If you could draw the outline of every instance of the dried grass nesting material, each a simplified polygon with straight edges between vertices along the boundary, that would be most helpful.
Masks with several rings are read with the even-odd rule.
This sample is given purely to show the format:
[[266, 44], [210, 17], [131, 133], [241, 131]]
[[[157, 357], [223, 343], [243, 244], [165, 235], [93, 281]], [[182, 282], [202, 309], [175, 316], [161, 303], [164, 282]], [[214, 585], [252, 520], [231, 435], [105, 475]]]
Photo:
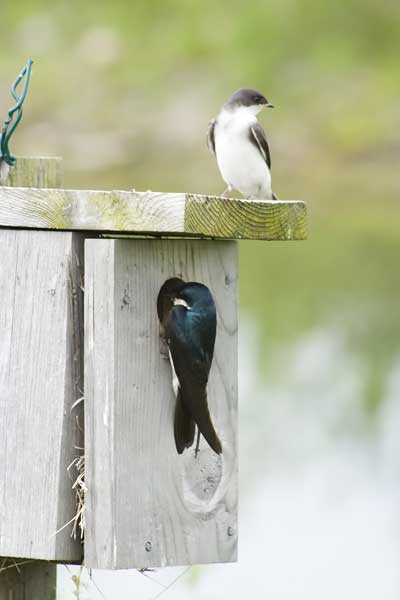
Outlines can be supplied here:
[[72, 520], [73, 527], [72, 525], [71, 537], [76, 539], [78, 535], [83, 542], [84, 537], [85, 527], [85, 494], [87, 490], [85, 483], [85, 459], [84, 454], [75, 458], [67, 469], [69, 473], [74, 468], [77, 474], [71, 489], [75, 490], [76, 498], [76, 504], [77, 508], [76, 513]]
[[[75, 445], [75, 450], [79, 452], [67, 468], [70, 477], [73, 482], [72, 487], [75, 493], [76, 499], [76, 510], [75, 515], [71, 519], [55, 532], [56, 535], [70, 525], [72, 525], [71, 536], [75, 540], [78, 536], [83, 543], [85, 528], [85, 494], [87, 490], [85, 483], [85, 464], [84, 449]], [[71, 408], [71, 413], [74, 408], [84, 400], [83, 396], [74, 402]], [[82, 431], [78, 416], [76, 418], [76, 425], [78, 429]]]

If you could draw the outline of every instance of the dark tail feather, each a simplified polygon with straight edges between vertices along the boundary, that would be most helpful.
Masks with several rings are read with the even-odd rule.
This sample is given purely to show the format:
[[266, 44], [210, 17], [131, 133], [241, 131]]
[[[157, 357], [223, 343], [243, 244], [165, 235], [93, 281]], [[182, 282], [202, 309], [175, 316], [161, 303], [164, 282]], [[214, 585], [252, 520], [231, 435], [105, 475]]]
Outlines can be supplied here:
[[190, 447], [193, 444], [195, 435], [195, 423], [182, 400], [181, 390], [179, 389], [176, 402], [174, 422], [174, 432], [176, 448], [178, 453], [182, 454], [185, 449]]
[[209, 445], [215, 453], [220, 454], [222, 453], [222, 446], [217, 434], [212, 423], [207, 401], [207, 395], [205, 391], [202, 398], [190, 404], [190, 410], [192, 417], [201, 433]]

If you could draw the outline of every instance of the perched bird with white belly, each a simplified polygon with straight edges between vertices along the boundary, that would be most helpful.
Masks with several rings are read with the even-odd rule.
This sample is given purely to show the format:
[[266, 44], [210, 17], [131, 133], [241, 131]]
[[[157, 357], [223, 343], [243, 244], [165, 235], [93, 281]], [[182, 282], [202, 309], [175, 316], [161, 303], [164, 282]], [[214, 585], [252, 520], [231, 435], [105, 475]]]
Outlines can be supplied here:
[[247, 198], [262, 199], [277, 199], [271, 188], [271, 157], [265, 133], [257, 120], [257, 115], [264, 107], [273, 108], [273, 106], [258, 90], [243, 88], [233, 94], [223, 106], [217, 117], [210, 122], [208, 133], [208, 146], [214, 152], [221, 175], [228, 187], [223, 194], [224, 196], [234, 188]]

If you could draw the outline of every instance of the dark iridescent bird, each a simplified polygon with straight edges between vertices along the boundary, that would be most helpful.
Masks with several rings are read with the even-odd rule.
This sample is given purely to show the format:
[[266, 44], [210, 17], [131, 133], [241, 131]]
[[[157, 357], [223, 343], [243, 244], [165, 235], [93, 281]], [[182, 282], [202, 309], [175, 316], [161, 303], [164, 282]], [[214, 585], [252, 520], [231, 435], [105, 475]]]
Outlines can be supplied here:
[[197, 453], [200, 432], [216, 454], [222, 454], [222, 446], [212, 422], [208, 406], [206, 388], [213, 357], [216, 333], [216, 308], [211, 292], [205, 285], [195, 282], [186, 282], [178, 278], [171, 278], [164, 283], [160, 290], [157, 300], [157, 310], [163, 333], [167, 342], [172, 371], [172, 380], [176, 401], [174, 421], [174, 433], [177, 452], [180, 454], [194, 443], [196, 424], [198, 429]]
[[278, 199], [271, 189], [271, 156], [265, 132], [257, 120], [257, 115], [264, 107], [273, 108], [273, 106], [262, 93], [254, 89], [242, 88], [233, 94], [222, 107], [217, 117], [210, 122], [208, 133], [208, 145], [216, 157], [218, 166], [222, 177], [228, 186], [223, 195], [234, 189], [238, 190], [241, 194], [249, 198], [262, 199]]

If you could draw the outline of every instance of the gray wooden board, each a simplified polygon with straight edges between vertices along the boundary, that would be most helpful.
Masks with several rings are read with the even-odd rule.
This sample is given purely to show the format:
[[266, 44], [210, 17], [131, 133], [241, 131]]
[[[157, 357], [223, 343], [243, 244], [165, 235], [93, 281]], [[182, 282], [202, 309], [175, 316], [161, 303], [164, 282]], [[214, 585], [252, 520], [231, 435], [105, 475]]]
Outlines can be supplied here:
[[7, 566], [4, 566], [0, 559], [0, 600], [55, 600], [56, 594], [57, 565], [53, 563], [49, 563], [38, 561], [32, 561], [26, 564], [18, 564], [22, 561], [7, 561]]
[[181, 193], [123, 191], [69, 190], [35, 189], [31, 187], [0, 187], [0, 227], [15, 227], [125, 233], [140, 235], [145, 234], [160, 236], [201, 237], [228, 239], [291, 240], [306, 240], [306, 205], [300, 201], [270, 201], [237, 199]]
[[[85, 565], [92, 568], [133, 568], [235, 561], [237, 553], [237, 249], [236, 242], [221, 242], [178, 240], [85, 240], [85, 402], [86, 510]], [[223, 454], [218, 458], [202, 439], [200, 455], [195, 460], [193, 448], [179, 456], [176, 452], [173, 433], [174, 400], [169, 362], [161, 356], [156, 300], [159, 289], [167, 277], [178, 276], [204, 283], [210, 287], [216, 301], [218, 318], [216, 346], [208, 389], [210, 410], [223, 445]]]
[[55, 536], [57, 530], [70, 520], [76, 511], [75, 498], [67, 468], [77, 452], [74, 448], [79, 436], [71, 406], [80, 394], [80, 361], [74, 321], [80, 318], [78, 297], [82, 264], [83, 239], [80, 234], [1, 230], [0, 235], [0, 288], [1, 292], [0, 315], [0, 555], [75, 562], [81, 558], [81, 544], [71, 539], [69, 526]]

